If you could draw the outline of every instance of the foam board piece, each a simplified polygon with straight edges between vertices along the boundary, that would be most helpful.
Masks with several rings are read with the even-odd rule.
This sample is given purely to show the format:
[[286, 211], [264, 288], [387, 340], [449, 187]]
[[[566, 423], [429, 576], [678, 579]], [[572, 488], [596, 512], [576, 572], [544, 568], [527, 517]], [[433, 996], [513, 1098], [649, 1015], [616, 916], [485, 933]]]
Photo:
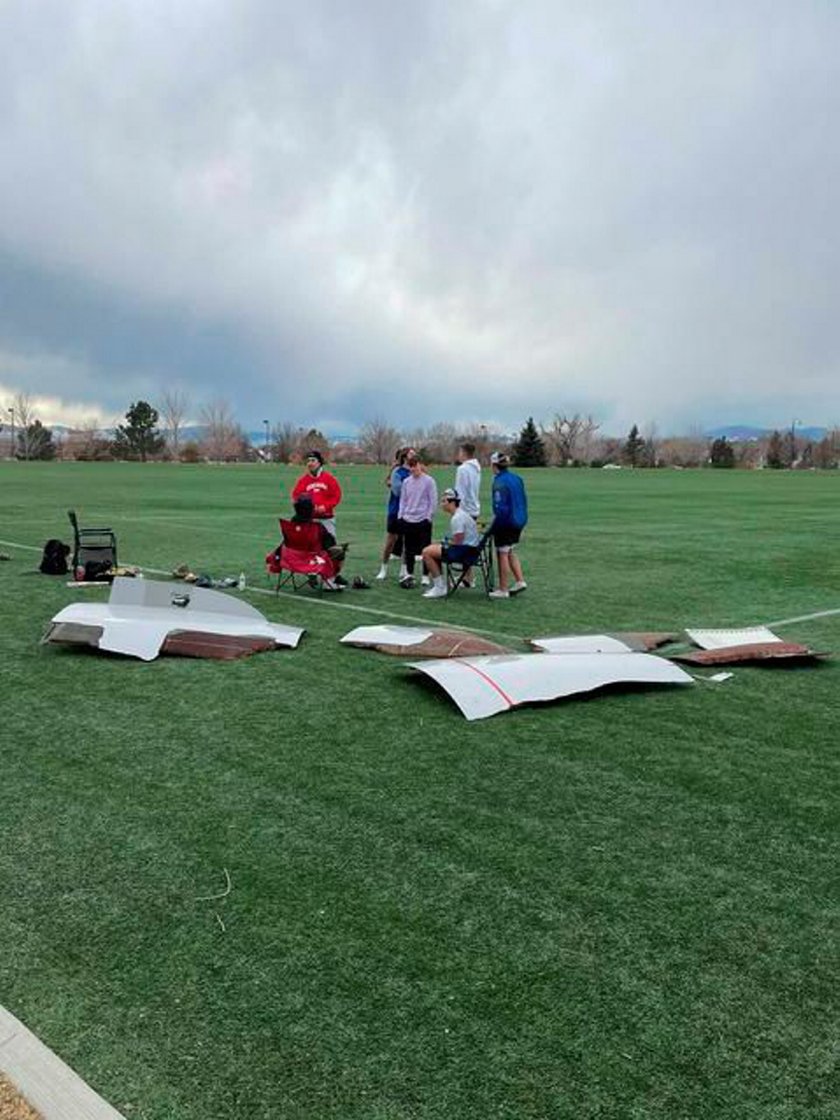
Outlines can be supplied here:
[[60, 625], [69, 623], [102, 629], [97, 645], [99, 649], [148, 661], [157, 657], [168, 635], [184, 631], [240, 637], [269, 638], [278, 646], [296, 648], [305, 630], [269, 622], [252, 604], [219, 591], [175, 583], [117, 577], [113, 582], [109, 600], [105, 603], [82, 602], [71, 604], [54, 616], [44, 641], [51, 641], [51, 632]]
[[766, 627], [754, 627], [738, 629], [696, 629], [686, 630], [687, 636], [697, 645], [706, 650], [723, 649], [734, 646], [783, 641]]
[[449, 694], [467, 720], [483, 719], [531, 702], [545, 702], [619, 683], [691, 685], [695, 682], [689, 674], [669, 661], [649, 654], [637, 653], [593, 653], [576, 655], [535, 653], [412, 662], [410, 667], [431, 677]]

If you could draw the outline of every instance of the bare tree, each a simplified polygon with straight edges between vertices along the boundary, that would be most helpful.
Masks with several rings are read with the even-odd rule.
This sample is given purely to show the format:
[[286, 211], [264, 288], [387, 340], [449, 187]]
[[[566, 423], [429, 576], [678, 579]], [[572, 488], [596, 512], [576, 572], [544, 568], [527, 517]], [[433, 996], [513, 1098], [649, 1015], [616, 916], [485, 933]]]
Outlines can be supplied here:
[[31, 395], [25, 392], [19, 392], [14, 397], [12, 401], [17, 440], [17, 446], [12, 448], [12, 456], [15, 457], [19, 453], [24, 460], [31, 459], [34, 451], [32, 431], [36, 416]]
[[359, 445], [367, 458], [372, 462], [378, 464], [390, 464], [393, 459], [394, 451], [400, 443], [401, 435], [399, 431], [390, 425], [380, 416], [376, 416], [362, 426], [359, 436]]
[[204, 405], [201, 410], [200, 418], [203, 431], [201, 443], [203, 452], [208, 459], [216, 461], [228, 461], [237, 459], [241, 455], [242, 443], [242, 431], [233, 416], [231, 405], [227, 401], [219, 399]]
[[430, 462], [451, 464], [455, 461], [457, 448], [459, 441], [458, 431], [452, 423], [446, 422], [437, 422], [426, 432], [425, 449], [427, 457]]
[[541, 429], [550, 449], [552, 461], [558, 466], [565, 466], [577, 461], [588, 462], [591, 456], [593, 440], [601, 425], [590, 415], [584, 417], [576, 412], [572, 417], [562, 414], [555, 414], [550, 427]]
[[177, 389], [166, 389], [161, 396], [160, 411], [165, 430], [164, 435], [173, 457], [178, 459], [180, 451], [180, 434], [189, 406], [189, 401], [185, 393]]
[[296, 450], [299, 438], [299, 429], [292, 423], [288, 421], [282, 422], [278, 421], [271, 430], [270, 436], [272, 457], [276, 462], [288, 463]]

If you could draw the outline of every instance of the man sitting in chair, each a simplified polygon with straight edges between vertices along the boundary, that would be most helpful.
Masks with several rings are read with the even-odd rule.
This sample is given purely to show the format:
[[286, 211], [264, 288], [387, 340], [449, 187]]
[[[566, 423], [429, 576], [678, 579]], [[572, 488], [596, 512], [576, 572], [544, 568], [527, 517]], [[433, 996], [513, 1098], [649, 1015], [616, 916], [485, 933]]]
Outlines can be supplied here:
[[442, 564], [448, 562], [458, 563], [471, 557], [471, 549], [478, 545], [480, 538], [476, 523], [472, 516], [461, 508], [461, 497], [456, 489], [448, 489], [443, 492], [441, 504], [445, 512], [450, 515], [449, 535], [440, 543], [428, 545], [422, 552], [423, 559], [433, 579], [432, 587], [424, 593], [424, 597], [431, 598], [445, 597], [447, 593], [446, 579], [442, 572]]
[[292, 521], [298, 523], [310, 523], [314, 521], [320, 528], [321, 547], [329, 556], [333, 563], [335, 571], [335, 576], [333, 580], [325, 580], [325, 586], [330, 590], [340, 590], [343, 583], [337, 579], [344, 561], [347, 550], [347, 544], [339, 546], [334, 536], [325, 526], [322, 520], [317, 520], [314, 515], [314, 504], [312, 498], [307, 494], [303, 494], [294, 501], [294, 514]]

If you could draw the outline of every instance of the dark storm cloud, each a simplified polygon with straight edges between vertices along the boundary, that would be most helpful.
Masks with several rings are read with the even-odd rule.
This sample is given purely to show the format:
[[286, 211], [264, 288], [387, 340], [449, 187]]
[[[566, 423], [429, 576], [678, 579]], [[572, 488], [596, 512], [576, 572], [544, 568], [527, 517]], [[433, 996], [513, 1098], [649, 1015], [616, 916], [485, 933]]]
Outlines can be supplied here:
[[65, 356], [84, 365], [79, 395], [113, 409], [176, 380], [198, 400], [226, 395], [246, 423], [258, 417], [330, 418], [347, 429], [377, 411], [407, 425], [450, 415], [515, 424], [525, 412], [590, 409], [610, 424], [657, 419], [664, 426], [741, 419], [779, 423], [793, 410], [815, 421], [838, 419], [834, 184], [838, 165], [833, 45], [840, 20], [834, 5], [696, 7], [685, 3], [369, 3], [362, 5], [199, 2], [118, 6], [100, 0], [6, 5], [0, 12], [0, 136], [7, 157], [0, 168], [0, 245], [5, 247], [0, 385], [50, 394]]

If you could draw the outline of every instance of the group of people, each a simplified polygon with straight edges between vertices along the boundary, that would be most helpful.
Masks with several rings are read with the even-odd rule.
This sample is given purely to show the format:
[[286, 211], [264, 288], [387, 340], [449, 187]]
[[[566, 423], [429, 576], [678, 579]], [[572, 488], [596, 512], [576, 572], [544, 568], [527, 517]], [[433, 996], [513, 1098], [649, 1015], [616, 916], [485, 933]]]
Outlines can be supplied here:
[[[457, 563], [467, 569], [463, 586], [472, 586], [468, 563], [481, 539], [479, 530], [481, 469], [472, 442], [460, 444], [454, 486], [444, 490], [439, 503], [449, 519], [448, 532], [440, 542], [432, 542], [432, 525], [439, 505], [437, 485], [412, 447], [398, 448], [386, 480], [388, 491], [385, 540], [377, 580], [387, 580], [389, 559], [400, 558], [399, 584], [407, 590], [415, 586], [414, 572], [418, 558], [422, 562], [421, 584], [426, 598], [445, 597], [447, 589], [443, 568], [446, 563]], [[492, 484], [492, 520], [490, 529], [498, 561], [498, 587], [489, 594], [495, 599], [506, 599], [528, 588], [516, 548], [528, 519], [527, 498], [522, 478], [510, 470], [507, 454], [495, 451], [491, 456]], [[297, 480], [292, 492], [296, 521], [315, 521], [321, 525], [322, 545], [334, 561], [337, 573], [332, 582], [337, 588], [346, 584], [339, 573], [345, 550], [336, 544], [335, 511], [342, 498], [340, 483], [325, 467], [322, 453], [312, 449], [306, 459], [306, 473]]]

